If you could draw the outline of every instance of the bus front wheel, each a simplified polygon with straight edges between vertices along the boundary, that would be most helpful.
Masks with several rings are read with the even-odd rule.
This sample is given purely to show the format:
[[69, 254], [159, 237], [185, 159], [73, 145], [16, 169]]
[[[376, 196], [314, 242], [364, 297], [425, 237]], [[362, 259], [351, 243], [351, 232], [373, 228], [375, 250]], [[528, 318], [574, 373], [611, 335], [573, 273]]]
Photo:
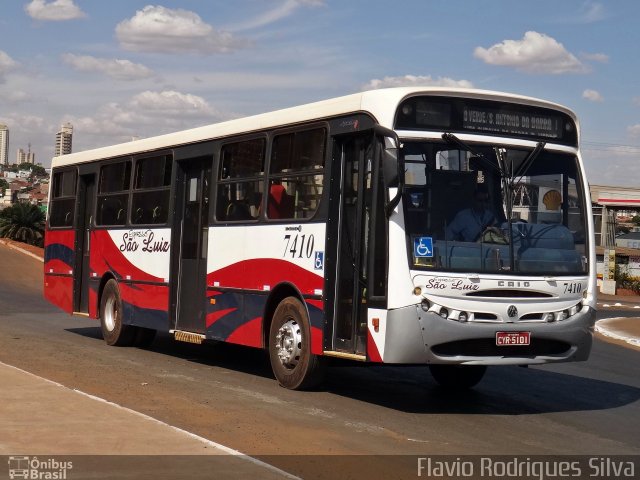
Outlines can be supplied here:
[[111, 346], [131, 346], [135, 339], [135, 327], [123, 324], [123, 308], [118, 286], [117, 282], [111, 278], [106, 284], [103, 290], [100, 303], [100, 318], [102, 334], [106, 343]]
[[293, 390], [299, 390], [313, 388], [323, 381], [325, 370], [325, 364], [324, 359], [311, 353], [311, 329], [307, 314], [303, 304], [295, 297], [286, 297], [276, 308], [270, 329], [268, 350], [273, 371], [280, 385]]
[[483, 365], [455, 365], [433, 364], [429, 366], [431, 374], [438, 384], [444, 388], [456, 390], [462, 390], [472, 388], [480, 382], [486, 372], [487, 367]]

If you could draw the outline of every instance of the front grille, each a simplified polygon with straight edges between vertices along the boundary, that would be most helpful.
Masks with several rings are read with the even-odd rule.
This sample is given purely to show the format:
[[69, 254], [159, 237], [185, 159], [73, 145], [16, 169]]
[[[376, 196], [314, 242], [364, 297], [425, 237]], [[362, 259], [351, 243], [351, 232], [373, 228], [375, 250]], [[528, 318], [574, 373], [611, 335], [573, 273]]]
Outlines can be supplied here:
[[571, 346], [565, 342], [555, 340], [531, 338], [531, 344], [527, 346], [496, 346], [494, 337], [488, 339], [475, 339], [455, 341], [433, 346], [432, 350], [436, 355], [443, 356], [464, 356], [487, 357], [493, 356], [504, 357], [531, 357], [563, 354], [569, 350]]

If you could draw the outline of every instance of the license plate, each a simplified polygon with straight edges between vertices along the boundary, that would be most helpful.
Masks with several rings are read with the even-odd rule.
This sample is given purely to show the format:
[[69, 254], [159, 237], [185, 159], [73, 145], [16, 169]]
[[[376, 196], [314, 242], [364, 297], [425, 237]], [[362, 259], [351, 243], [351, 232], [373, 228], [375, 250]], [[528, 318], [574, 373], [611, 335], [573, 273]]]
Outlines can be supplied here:
[[523, 346], [530, 345], [530, 340], [531, 332], [496, 332], [496, 346]]

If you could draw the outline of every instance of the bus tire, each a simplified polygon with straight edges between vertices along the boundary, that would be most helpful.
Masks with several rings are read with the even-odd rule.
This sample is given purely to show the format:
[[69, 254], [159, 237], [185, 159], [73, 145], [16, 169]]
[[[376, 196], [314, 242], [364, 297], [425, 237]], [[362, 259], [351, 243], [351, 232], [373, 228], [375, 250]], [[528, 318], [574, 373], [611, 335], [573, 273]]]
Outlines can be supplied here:
[[157, 330], [141, 327], [136, 327], [135, 338], [133, 343], [135, 347], [144, 349], [149, 348], [152, 344], [156, 336]]
[[311, 329], [307, 314], [303, 304], [296, 297], [287, 297], [279, 303], [275, 311], [270, 330], [268, 347], [271, 365], [275, 376], [281, 386], [290, 389], [297, 390], [310, 389], [321, 383], [324, 378], [326, 367], [325, 359], [311, 353]]
[[136, 332], [135, 327], [123, 324], [123, 308], [118, 286], [116, 280], [110, 279], [106, 284], [103, 290], [100, 303], [100, 319], [102, 334], [107, 345], [114, 346], [132, 346], [134, 341]]
[[456, 390], [463, 390], [472, 388], [480, 382], [486, 372], [487, 367], [483, 365], [455, 365], [433, 364], [428, 366], [433, 377], [440, 386], [447, 389]]

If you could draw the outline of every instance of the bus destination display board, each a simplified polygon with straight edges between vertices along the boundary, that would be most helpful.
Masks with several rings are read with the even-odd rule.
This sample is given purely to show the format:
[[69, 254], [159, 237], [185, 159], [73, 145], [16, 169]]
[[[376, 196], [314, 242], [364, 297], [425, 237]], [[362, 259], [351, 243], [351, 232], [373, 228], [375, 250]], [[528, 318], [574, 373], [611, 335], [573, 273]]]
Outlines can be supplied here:
[[470, 130], [485, 131], [493, 133], [504, 133], [510, 135], [522, 135], [554, 139], [562, 137], [563, 127], [563, 122], [561, 118], [557, 116], [510, 110], [502, 110], [487, 108], [469, 107], [465, 107], [463, 111], [463, 130]]
[[564, 113], [550, 109], [504, 102], [457, 98], [420, 96], [407, 99], [401, 104], [396, 117], [396, 128], [412, 130], [434, 130], [450, 132], [462, 132], [523, 138], [573, 145], [577, 144], [576, 126], [570, 116]]

